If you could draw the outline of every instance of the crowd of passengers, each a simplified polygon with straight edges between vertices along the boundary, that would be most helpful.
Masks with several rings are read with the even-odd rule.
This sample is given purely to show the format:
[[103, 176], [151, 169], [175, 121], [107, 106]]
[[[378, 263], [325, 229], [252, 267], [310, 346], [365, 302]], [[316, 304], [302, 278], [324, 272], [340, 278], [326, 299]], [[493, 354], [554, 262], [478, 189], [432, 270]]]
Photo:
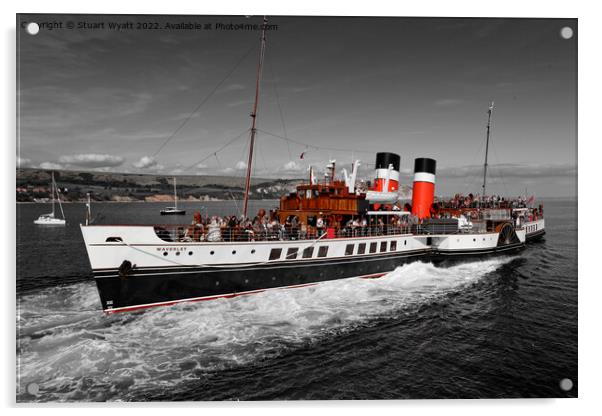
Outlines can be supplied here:
[[409, 216], [384, 218], [371, 216], [359, 215], [346, 221], [340, 216], [325, 216], [319, 215], [313, 219], [312, 224], [307, 224], [301, 221], [295, 216], [289, 216], [284, 223], [280, 222], [276, 211], [272, 210], [268, 213], [261, 208], [253, 219], [234, 216], [210, 216], [202, 217], [199, 212], [194, 212], [192, 224], [187, 228], [182, 227], [178, 229], [176, 239], [186, 241], [244, 241], [306, 239], [368, 236], [407, 233], [411, 225], [418, 222], [417, 217]]
[[[302, 222], [295, 216], [289, 216], [282, 224], [275, 210], [270, 210], [268, 214], [264, 209], [260, 209], [254, 219], [232, 216], [207, 216], [203, 218], [199, 212], [194, 213], [192, 224], [188, 228], [182, 227], [178, 228], [175, 238], [180, 241], [242, 241], [307, 239], [376, 236], [407, 233], [421, 221], [415, 215], [390, 215], [376, 216], [358, 215], [346, 220], [341, 216], [317, 216], [308, 224]], [[520, 197], [512, 201], [495, 195], [483, 199], [471, 194], [467, 196], [457, 194], [451, 200], [435, 202], [431, 211], [432, 218], [451, 218], [449, 213], [439, 213], [438, 208], [460, 209], [465, 208], [525, 208], [530, 201]], [[536, 219], [544, 213], [540, 205], [539, 210], [535, 209], [529, 210], [528, 221]], [[392, 206], [381, 206], [380, 210], [400, 211], [402, 207], [399, 203]], [[411, 205], [406, 203], [403, 207], [404, 211], [411, 212]], [[459, 218], [466, 220], [462, 223], [467, 223], [471, 218]]]
[[509, 199], [495, 195], [487, 196], [483, 198], [479, 195], [474, 195], [471, 193], [467, 195], [457, 194], [452, 198], [448, 200], [439, 202], [438, 205], [443, 208], [459, 209], [464, 208], [486, 208], [493, 209], [497, 208], [501, 209], [518, 208], [526, 208], [529, 201], [526, 197], [519, 196], [515, 199]]

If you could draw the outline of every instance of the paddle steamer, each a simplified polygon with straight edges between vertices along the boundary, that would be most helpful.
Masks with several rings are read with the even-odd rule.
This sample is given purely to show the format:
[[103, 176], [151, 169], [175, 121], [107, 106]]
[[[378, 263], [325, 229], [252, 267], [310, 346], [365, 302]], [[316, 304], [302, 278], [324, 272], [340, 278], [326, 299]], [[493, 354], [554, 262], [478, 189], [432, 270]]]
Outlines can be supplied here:
[[[329, 162], [324, 180], [317, 181], [311, 169], [309, 182], [297, 186], [296, 191], [281, 197], [278, 209], [271, 213], [259, 212], [256, 218], [259, 228], [243, 229], [236, 227], [200, 227], [200, 217], [191, 225], [82, 225], [81, 229], [104, 311], [108, 313], [136, 310], [156, 306], [250, 294], [276, 288], [290, 288], [316, 284], [323, 281], [356, 277], [373, 278], [385, 275], [404, 263], [415, 261], [430, 261], [450, 257], [458, 258], [515, 252], [522, 249], [528, 239], [541, 236], [544, 231], [543, 211], [515, 205], [513, 201], [486, 205], [485, 201], [462, 207], [446, 206], [435, 200], [436, 161], [429, 158], [415, 158], [412, 198], [402, 208], [399, 195], [401, 156], [391, 152], [376, 153], [374, 180], [368, 189], [358, 188], [356, 178], [360, 161], [354, 162], [349, 175], [343, 170], [343, 179], [336, 178], [336, 161]], [[264, 29], [262, 34], [252, 121], [242, 217], [247, 217], [261, 75], [266, 38]], [[488, 127], [491, 120], [490, 106]]]

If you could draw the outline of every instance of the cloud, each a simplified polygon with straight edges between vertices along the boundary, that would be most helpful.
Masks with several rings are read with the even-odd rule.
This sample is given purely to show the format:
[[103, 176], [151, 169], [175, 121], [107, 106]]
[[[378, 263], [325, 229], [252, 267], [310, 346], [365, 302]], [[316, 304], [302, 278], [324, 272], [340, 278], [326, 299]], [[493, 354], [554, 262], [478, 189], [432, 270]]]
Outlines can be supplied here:
[[464, 103], [464, 100], [460, 99], [444, 98], [440, 98], [442, 99], [438, 99], [433, 103], [437, 106], [452, 106]]
[[30, 159], [25, 158], [17, 157], [16, 162], [16, 166], [19, 167], [30, 167], [32, 162]]
[[198, 163], [195, 167], [198, 169], [204, 169], [208, 167], [206, 164], [202, 163]]
[[77, 154], [75, 155], [64, 155], [59, 158], [59, 162], [64, 164], [73, 165], [81, 167], [94, 168], [115, 167], [123, 164], [125, 160], [123, 157], [106, 154]]
[[245, 105], [246, 106], [251, 106], [249, 105], [253, 104], [253, 100], [249, 99], [240, 99], [227, 103], [228, 108], [229, 107], [236, 107]]
[[137, 161], [133, 163], [133, 166], [139, 169], [147, 169], [151, 167], [156, 167], [158, 164], [157, 160], [154, 157], [150, 156], [143, 156]]
[[303, 168], [300, 164], [295, 161], [292, 160], [283, 165], [281, 171], [286, 172], [299, 172], [303, 170]]
[[235, 169], [240, 171], [242, 170], [246, 170], [247, 168], [247, 164], [243, 161], [238, 161], [235, 167]]
[[64, 166], [61, 166], [63, 165], [52, 162], [44, 162], [39, 165], [39, 166], [41, 169], [50, 170], [60, 170], [64, 169]]
[[238, 91], [246, 89], [246, 88], [244, 85], [236, 83], [232, 83], [234, 84], [230, 84], [225, 87], [221, 89], [221, 92]]

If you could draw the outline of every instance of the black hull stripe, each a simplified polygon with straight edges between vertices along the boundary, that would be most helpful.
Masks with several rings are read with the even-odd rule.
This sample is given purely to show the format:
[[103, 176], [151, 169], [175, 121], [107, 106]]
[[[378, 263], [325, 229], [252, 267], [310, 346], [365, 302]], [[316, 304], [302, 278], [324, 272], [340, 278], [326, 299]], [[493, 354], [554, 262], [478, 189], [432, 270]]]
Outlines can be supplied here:
[[526, 234], [526, 240], [531, 240], [539, 238], [545, 235], [545, 228], [544, 230], [540, 230], [532, 233]]
[[272, 264], [255, 267], [220, 269], [210, 268], [206, 269], [186, 270], [182, 272], [158, 271], [154, 273], [135, 274], [122, 278], [115, 275], [107, 276], [99, 276], [95, 279], [99, 292], [103, 309], [108, 312], [132, 310], [154, 306], [166, 305], [189, 301], [206, 300], [260, 292], [268, 289], [304, 286], [330, 280], [336, 280], [355, 277], [377, 277], [393, 271], [397, 266], [416, 261], [433, 261], [451, 257], [458, 258], [465, 258], [475, 255], [482, 256], [505, 253], [523, 248], [524, 244], [510, 246], [498, 247], [494, 249], [432, 255], [428, 253], [415, 253], [411, 255], [397, 253], [387, 256], [380, 256], [369, 259], [347, 259], [308, 264]]
[[[422, 256], [420, 257], [428, 256], [432, 253], [431, 249], [422, 249], [403, 252], [374, 253], [368, 256], [354, 256], [308, 260], [284, 261], [276, 261], [268, 263], [250, 264], [226, 265], [219, 267], [188, 266], [184, 267], [178, 266], [136, 268], [132, 276], [152, 275], [163, 274], [174, 274], [223, 272], [234, 271], [263, 270], [269, 270], [296, 267], [319, 266], [326, 266], [343, 263], [361, 263], [369, 261], [378, 261], [387, 258], [400, 258]], [[113, 269], [109, 270], [103, 269], [93, 271], [95, 277], [98, 278], [118, 276], [118, 269]]]

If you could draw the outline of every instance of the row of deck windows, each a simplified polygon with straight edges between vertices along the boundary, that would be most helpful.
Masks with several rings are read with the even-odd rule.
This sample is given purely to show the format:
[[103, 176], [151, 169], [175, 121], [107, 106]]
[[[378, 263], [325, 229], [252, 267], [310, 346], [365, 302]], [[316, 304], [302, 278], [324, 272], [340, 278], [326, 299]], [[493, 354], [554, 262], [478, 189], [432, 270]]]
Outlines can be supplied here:
[[536, 223], [535, 225], [531, 225], [526, 227], [526, 232], [529, 233], [536, 231], [537, 231], [538, 226]]
[[[296, 259], [298, 256], [299, 248], [295, 247], [291, 248], [288, 248], [285, 259], [289, 260], [292, 259]], [[271, 250], [269, 258], [270, 261], [275, 260], [280, 260], [282, 253], [282, 248], [275, 248]], [[302, 258], [313, 258], [314, 246], [303, 249]], [[326, 257], [328, 252], [328, 246], [319, 246], [317, 257]]]
[[[387, 241], [380, 241], [380, 247], [378, 242], [371, 242], [368, 247], [368, 253], [384, 252], [387, 252]], [[286, 253], [285, 260], [298, 259], [299, 249], [298, 247], [288, 248]], [[281, 259], [283, 248], [275, 248], [271, 250], [269, 257], [269, 261], [277, 260]], [[314, 251], [314, 246], [303, 249], [301, 258], [302, 256], [303, 259], [312, 258]], [[327, 246], [319, 246], [317, 256], [319, 258], [327, 256], [329, 247]], [[366, 254], [367, 243], [359, 243], [357, 250], [357, 255]], [[345, 250], [345, 255], [349, 256], [354, 254], [355, 244], [347, 244]], [[389, 247], [389, 251], [397, 251], [397, 241], [391, 241]], [[404, 245], [407, 245], [407, 240], [404, 240]]]

